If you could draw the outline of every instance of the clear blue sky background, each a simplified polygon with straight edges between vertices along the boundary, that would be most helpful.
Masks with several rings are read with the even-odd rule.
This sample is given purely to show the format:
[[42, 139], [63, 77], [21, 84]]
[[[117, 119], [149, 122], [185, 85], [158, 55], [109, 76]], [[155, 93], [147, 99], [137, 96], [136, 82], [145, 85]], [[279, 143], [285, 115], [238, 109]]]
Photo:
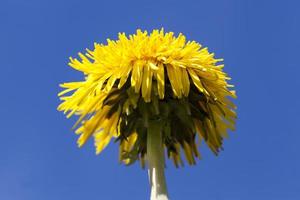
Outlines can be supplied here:
[[214, 0], [200, 1], [196, 0], [176, 1], [172, 0], [126, 1], [102, 1], [19, 0], [1, 0], [0, 13], [0, 62], [1, 72], [0, 159], [0, 200], [86, 200], [90, 199], [107, 200], [124, 199], [137, 200], [148, 199], [149, 190], [146, 170], [141, 170], [138, 164], [128, 167], [118, 164], [117, 145], [113, 143], [99, 156], [95, 156], [92, 140], [82, 150], [76, 147], [76, 136], [70, 128], [76, 119], [68, 120], [55, 109], [59, 103], [57, 94], [60, 90], [58, 84], [63, 82], [81, 80], [83, 76], [67, 66], [68, 56], [75, 56], [86, 48], [92, 48], [94, 42], [105, 42], [106, 38], [116, 38], [118, 32], [134, 33], [137, 28], [150, 30], [164, 26], [167, 31], [182, 32], [190, 39], [196, 40], [206, 46], [219, 57], [225, 58], [225, 69], [233, 78], [231, 83], [236, 84], [238, 112], [237, 130], [225, 142], [225, 150], [216, 158], [204, 145], [201, 151], [204, 158], [195, 166], [176, 169], [168, 162], [167, 178], [171, 200], [254, 200], [300, 200], [300, 162], [299, 157], [300, 133], [299, 129], [300, 117], [299, 93], [300, 83], [299, 79], [300, 19], [299, 5], [298, 1], [254, 0]]

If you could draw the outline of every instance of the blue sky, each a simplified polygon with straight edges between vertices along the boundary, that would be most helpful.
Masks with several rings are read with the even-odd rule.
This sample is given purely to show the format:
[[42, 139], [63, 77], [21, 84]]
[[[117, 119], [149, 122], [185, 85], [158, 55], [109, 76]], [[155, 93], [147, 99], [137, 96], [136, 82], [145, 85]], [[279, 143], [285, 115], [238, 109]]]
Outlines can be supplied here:
[[105, 42], [106, 38], [116, 38], [118, 32], [134, 33], [137, 28], [148, 30], [163, 27], [168, 31], [183, 32], [190, 40], [195, 40], [206, 46], [219, 57], [225, 58], [225, 70], [233, 78], [232, 82], [236, 87], [238, 98], [235, 102], [238, 106], [237, 130], [225, 141], [224, 150], [217, 158], [204, 146], [200, 147], [203, 159], [194, 167], [174, 168], [169, 162], [166, 173], [171, 200], [191, 199], [220, 200], [300, 200], [300, 164], [299, 153], [300, 137], [299, 130], [300, 114], [299, 93], [300, 81], [299, 77], [300, 21], [299, 3], [295, 0], [280, 1], [272, 0], [218, 0], [200, 1], [196, 0], [176, 1], [172, 0], [130, 1], [107, 1], [11, 0], [2, 0], [0, 10], [0, 24], [1, 96], [0, 100], [1, 110], [0, 121], [1, 125], [0, 166], [0, 200], [68, 200], [97, 199], [102, 200], [126, 199], [135, 200], [148, 199], [149, 190], [146, 170], [141, 170], [138, 164], [126, 168], [118, 163], [117, 145], [113, 143], [99, 156], [95, 156], [92, 140], [82, 150], [76, 147], [76, 136], [70, 128], [76, 119], [68, 120], [56, 110], [59, 100], [56, 95], [60, 91], [58, 84], [63, 82], [81, 80], [83, 76], [66, 65], [70, 56], [75, 56], [86, 48], [92, 48], [94, 42]]

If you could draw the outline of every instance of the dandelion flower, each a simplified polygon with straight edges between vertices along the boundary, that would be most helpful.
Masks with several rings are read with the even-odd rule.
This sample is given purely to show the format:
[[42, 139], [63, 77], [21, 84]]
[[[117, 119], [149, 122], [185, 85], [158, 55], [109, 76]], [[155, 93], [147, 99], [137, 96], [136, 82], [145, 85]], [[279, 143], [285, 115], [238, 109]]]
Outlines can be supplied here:
[[125, 33], [120, 33], [117, 41], [108, 39], [106, 45], [95, 43], [94, 50], [86, 50], [85, 54], [79, 53], [80, 60], [71, 58], [69, 65], [75, 69], [84, 73], [85, 81], [64, 83], [60, 85], [64, 89], [59, 95], [62, 102], [58, 107], [58, 111], [64, 111], [68, 117], [78, 114], [79, 118], [74, 126], [76, 134], [80, 135], [78, 141], [80, 147], [86, 143], [89, 138], [93, 137], [97, 155], [105, 148], [113, 138], [119, 145], [119, 159], [126, 164], [132, 164], [138, 159], [143, 167], [148, 163], [151, 187], [151, 199], [167, 199], [168, 197], [164, 175], [164, 153], [166, 149], [168, 158], [172, 159], [176, 167], [183, 165], [182, 153], [188, 164], [192, 165], [196, 164], [196, 158], [200, 158], [198, 147], [200, 142], [204, 141], [216, 156], [222, 147], [223, 138], [227, 138], [227, 129], [234, 130], [236, 115], [235, 106], [230, 99], [236, 97], [231, 85], [226, 82], [231, 79], [223, 71], [222, 59], [216, 59], [212, 53], [195, 41], [187, 41], [184, 35], [180, 34], [176, 37], [172, 31], [165, 34], [163, 30], [154, 30], [149, 34], [145, 31], [137, 30], [136, 34], [126, 36]]

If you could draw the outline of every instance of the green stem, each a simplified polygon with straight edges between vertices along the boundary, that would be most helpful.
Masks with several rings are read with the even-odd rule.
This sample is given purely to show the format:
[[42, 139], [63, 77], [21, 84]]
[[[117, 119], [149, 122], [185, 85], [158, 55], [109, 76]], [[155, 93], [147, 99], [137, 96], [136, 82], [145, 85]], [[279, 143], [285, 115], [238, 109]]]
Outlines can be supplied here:
[[147, 157], [149, 170], [148, 168], [149, 179], [151, 188], [151, 200], [169, 200], [168, 195], [165, 177], [164, 171], [165, 167], [164, 148], [163, 149], [162, 134], [160, 128], [159, 122], [150, 122], [149, 125], [147, 133]]

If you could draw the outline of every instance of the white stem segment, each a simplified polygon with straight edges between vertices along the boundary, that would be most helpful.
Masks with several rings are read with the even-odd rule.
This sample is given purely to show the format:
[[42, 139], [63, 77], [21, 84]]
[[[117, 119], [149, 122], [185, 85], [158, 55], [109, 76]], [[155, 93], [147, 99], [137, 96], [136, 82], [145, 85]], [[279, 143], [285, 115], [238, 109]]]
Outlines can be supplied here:
[[158, 124], [154, 122], [150, 124], [149, 125], [147, 133], [147, 152], [148, 168], [149, 166], [148, 172], [151, 189], [151, 196], [150, 200], [169, 200], [168, 195], [165, 177], [164, 171], [165, 167], [164, 148], [163, 149], [162, 134]]

